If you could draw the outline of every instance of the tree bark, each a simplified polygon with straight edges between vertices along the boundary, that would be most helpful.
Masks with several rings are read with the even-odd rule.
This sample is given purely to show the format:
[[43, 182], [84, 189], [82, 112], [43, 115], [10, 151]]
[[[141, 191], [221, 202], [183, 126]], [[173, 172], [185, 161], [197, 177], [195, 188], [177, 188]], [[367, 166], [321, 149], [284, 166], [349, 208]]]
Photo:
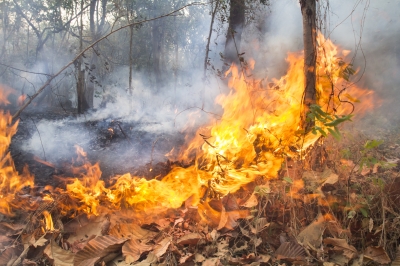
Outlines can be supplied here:
[[310, 105], [315, 104], [317, 99], [316, 90], [316, 63], [317, 55], [316, 12], [316, 0], [300, 0], [301, 9], [303, 21], [303, 31], [304, 53], [304, 78], [305, 76], [303, 99], [302, 98], [303, 107], [301, 116], [303, 128], [307, 133], [314, 124], [312, 121], [306, 121], [306, 117], [309, 110]]
[[223, 70], [229, 68], [232, 63], [239, 65], [240, 63], [238, 54], [240, 53], [240, 49], [241, 37], [243, 30], [245, 19], [245, 0], [230, 0], [230, 10], [229, 23], [226, 42], [225, 46], [224, 57], [224, 65]]

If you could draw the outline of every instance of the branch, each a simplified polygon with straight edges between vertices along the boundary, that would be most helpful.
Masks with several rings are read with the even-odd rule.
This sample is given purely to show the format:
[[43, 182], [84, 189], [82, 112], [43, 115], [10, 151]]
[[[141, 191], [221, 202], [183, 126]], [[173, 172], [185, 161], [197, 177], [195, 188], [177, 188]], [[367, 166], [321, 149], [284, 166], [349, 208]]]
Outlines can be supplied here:
[[83, 50], [71, 61], [66, 65], [60, 69], [57, 73], [50, 77], [49, 78], [39, 89], [34, 95], [32, 95], [28, 101], [13, 115], [12, 119], [16, 119], [22, 112], [40, 93], [50, 84], [53, 79], [59, 75], [70, 66], [78, 59], [87, 51], [100, 42], [116, 32], [128, 27], [144, 23], [144, 22], [148, 22], [167, 17], [184, 9], [190, 6], [199, 5], [204, 5], [204, 3], [197, 2], [193, 2], [171, 12], [154, 18], [142, 20], [142, 21], [131, 23], [121, 27], [111, 32], [94, 42]]
[[4, 67], [13, 69], [19, 71], [23, 72], [28, 73], [39, 75], [51, 76], [49, 77], [53, 76], [52, 75], [44, 73], [37, 72], [33, 72], [17, 68], [1, 63], [0, 64], [0, 65], [4, 66]]

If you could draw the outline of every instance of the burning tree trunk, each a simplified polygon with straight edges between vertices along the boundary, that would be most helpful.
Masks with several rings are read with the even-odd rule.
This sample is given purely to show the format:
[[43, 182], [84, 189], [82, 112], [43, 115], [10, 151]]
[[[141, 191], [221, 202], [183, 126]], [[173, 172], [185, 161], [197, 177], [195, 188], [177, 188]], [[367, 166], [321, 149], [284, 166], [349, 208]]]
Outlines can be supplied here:
[[244, 25], [245, 17], [245, 0], [230, 0], [230, 10], [229, 23], [226, 42], [225, 46], [224, 57], [224, 65], [223, 70], [225, 70], [233, 63], [240, 64], [238, 53], [240, 50], [241, 37]]
[[317, 46], [316, 37], [317, 37], [316, 30], [316, 0], [300, 0], [301, 9], [303, 20], [303, 31], [304, 53], [304, 72], [305, 80], [304, 84], [303, 103], [303, 110], [301, 115], [302, 121], [302, 126], [307, 133], [313, 125], [313, 122], [306, 122], [306, 116], [310, 105], [316, 103], [316, 72]]

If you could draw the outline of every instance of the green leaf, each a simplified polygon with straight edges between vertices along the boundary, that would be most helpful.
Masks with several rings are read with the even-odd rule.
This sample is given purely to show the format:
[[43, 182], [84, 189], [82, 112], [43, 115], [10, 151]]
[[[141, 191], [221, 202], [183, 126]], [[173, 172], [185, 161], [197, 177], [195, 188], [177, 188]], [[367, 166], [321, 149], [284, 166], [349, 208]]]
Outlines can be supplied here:
[[291, 184], [293, 184], [293, 182], [291, 178], [287, 176], [282, 179]]
[[373, 140], [369, 140], [365, 143], [364, 148], [368, 150], [373, 149], [377, 147], [383, 143], [383, 141]]
[[366, 209], [362, 208], [359, 209], [362, 214], [365, 218], [369, 217], [368, 211]]
[[351, 210], [348, 214], [347, 218], [351, 219], [355, 217], [356, 213], [354, 210]]
[[336, 140], [340, 140], [341, 138], [341, 136], [339, 132], [334, 130], [331, 128], [327, 128], [327, 129], [332, 135]]

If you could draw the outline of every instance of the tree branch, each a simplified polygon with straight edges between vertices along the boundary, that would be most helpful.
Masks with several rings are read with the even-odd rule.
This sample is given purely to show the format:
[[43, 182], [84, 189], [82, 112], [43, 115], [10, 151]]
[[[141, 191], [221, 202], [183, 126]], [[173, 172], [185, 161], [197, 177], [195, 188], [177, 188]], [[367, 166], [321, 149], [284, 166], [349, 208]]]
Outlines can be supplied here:
[[60, 69], [57, 73], [50, 77], [39, 89], [35, 94], [31, 96], [27, 102], [13, 115], [12, 119], [16, 119], [29, 104], [48, 86], [54, 78], [61, 74], [65, 70], [70, 66], [78, 59], [87, 51], [100, 42], [116, 32], [128, 27], [152, 21], [166, 17], [170, 16], [190, 6], [203, 5], [207, 3], [193, 2], [171, 12], [163, 15], [158, 16], [153, 18], [131, 23], [121, 27], [107, 34], [91, 44], [83, 50], [71, 61], [66, 65]]

